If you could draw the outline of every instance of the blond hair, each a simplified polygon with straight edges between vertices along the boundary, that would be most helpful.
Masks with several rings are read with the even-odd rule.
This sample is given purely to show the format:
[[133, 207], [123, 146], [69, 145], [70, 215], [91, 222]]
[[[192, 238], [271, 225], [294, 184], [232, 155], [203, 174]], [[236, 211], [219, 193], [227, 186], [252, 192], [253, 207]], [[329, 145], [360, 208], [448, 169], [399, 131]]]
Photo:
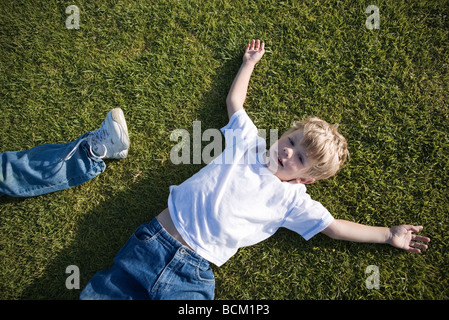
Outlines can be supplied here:
[[316, 117], [310, 117], [304, 120], [294, 122], [292, 128], [287, 133], [299, 130], [303, 136], [300, 145], [306, 149], [308, 158], [313, 160], [314, 164], [307, 173], [311, 177], [317, 180], [327, 179], [336, 174], [343, 166], [349, 155], [346, 139], [338, 131], [336, 125], [332, 125]]

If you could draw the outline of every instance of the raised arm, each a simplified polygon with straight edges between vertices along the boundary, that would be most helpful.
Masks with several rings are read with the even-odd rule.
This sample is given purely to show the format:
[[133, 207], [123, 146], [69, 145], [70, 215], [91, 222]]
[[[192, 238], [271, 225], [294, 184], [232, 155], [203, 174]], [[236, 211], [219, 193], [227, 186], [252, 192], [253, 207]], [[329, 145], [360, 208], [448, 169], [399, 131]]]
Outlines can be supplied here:
[[392, 245], [392, 246], [412, 252], [420, 253], [422, 249], [427, 249], [428, 246], [421, 242], [430, 242], [429, 238], [413, 234], [413, 232], [418, 232], [422, 230], [422, 226], [401, 225], [392, 228], [368, 226], [344, 220], [334, 220], [322, 233], [334, 239], [351, 241], [356, 242], [385, 243]]
[[264, 47], [264, 42], [257, 41], [253, 39], [251, 43], [246, 46], [245, 53], [243, 57], [243, 62], [233, 82], [228, 94], [226, 101], [229, 119], [236, 111], [243, 109], [244, 102], [246, 98], [249, 81], [252, 73], [257, 62], [261, 59], [265, 52]]

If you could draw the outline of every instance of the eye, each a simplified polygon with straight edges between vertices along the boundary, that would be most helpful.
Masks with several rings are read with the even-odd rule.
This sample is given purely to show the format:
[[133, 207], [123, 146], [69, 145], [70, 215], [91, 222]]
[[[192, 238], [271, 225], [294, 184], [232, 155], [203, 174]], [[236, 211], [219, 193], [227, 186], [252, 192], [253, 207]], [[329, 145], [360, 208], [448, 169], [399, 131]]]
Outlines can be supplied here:
[[288, 140], [289, 139], [291, 145], [294, 146], [294, 142], [289, 136]]
[[[293, 138], [292, 140], [289, 136], [288, 139], [290, 143], [292, 146], [293, 148], [295, 144], [293, 140]], [[301, 154], [298, 154], [298, 157], [301, 164], [303, 164], [303, 158]]]

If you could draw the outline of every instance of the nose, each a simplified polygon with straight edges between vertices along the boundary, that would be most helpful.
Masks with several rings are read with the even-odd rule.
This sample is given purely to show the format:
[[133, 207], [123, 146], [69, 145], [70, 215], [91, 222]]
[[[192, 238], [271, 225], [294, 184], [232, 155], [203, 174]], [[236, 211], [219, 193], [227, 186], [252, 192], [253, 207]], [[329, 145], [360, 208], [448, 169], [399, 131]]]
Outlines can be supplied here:
[[294, 151], [290, 148], [286, 147], [284, 147], [284, 151], [286, 158], [290, 158], [292, 156], [293, 152]]

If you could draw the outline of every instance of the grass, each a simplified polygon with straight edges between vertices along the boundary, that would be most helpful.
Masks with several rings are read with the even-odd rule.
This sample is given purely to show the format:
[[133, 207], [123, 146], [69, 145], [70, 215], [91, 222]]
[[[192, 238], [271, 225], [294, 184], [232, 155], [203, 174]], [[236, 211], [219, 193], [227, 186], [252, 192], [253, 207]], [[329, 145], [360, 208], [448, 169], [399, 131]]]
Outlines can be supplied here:
[[[202, 121], [202, 129], [223, 127], [227, 121], [225, 97], [241, 61], [244, 46], [252, 37], [266, 41], [267, 53], [254, 71], [245, 108], [259, 128], [286, 130], [294, 119], [314, 115], [338, 124], [349, 142], [351, 157], [346, 167], [336, 177], [308, 186], [309, 193], [328, 208], [335, 217], [372, 225], [389, 226], [405, 223], [424, 225], [423, 234], [432, 238], [430, 249], [421, 255], [404, 252], [388, 246], [339, 242], [320, 235], [308, 241], [283, 228], [271, 238], [255, 246], [242, 249], [222, 267], [216, 269], [216, 299], [449, 299], [449, 272], [448, 233], [449, 97], [449, 26], [447, 1], [410, 1], [377, 0], [369, 4], [353, 0], [335, 1], [201, 1], [197, 0], [111, 1], [12, 1], [0, 0], [0, 152], [26, 149], [44, 143], [58, 143], [73, 140], [86, 131], [96, 129], [111, 108], [120, 106], [126, 113], [132, 144], [127, 160], [107, 162], [108, 170], [97, 178], [73, 189], [33, 198], [17, 199], [4, 196], [0, 198], [0, 299], [77, 299], [80, 290], [66, 290], [66, 266], [79, 266], [82, 288], [94, 273], [111, 265], [112, 259], [138, 225], [151, 219], [166, 207], [169, 185], [181, 183], [204, 165], [173, 165], [170, 160], [170, 133], [177, 128], [192, 130], [193, 121]], [[380, 11], [380, 30], [369, 30], [365, 28], [366, 6], [376, 4]], [[80, 30], [65, 29], [66, 9], [72, 3], [80, 8]], [[371, 264], [379, 267], [380, 289], [367, 290], [365, 269]]]

